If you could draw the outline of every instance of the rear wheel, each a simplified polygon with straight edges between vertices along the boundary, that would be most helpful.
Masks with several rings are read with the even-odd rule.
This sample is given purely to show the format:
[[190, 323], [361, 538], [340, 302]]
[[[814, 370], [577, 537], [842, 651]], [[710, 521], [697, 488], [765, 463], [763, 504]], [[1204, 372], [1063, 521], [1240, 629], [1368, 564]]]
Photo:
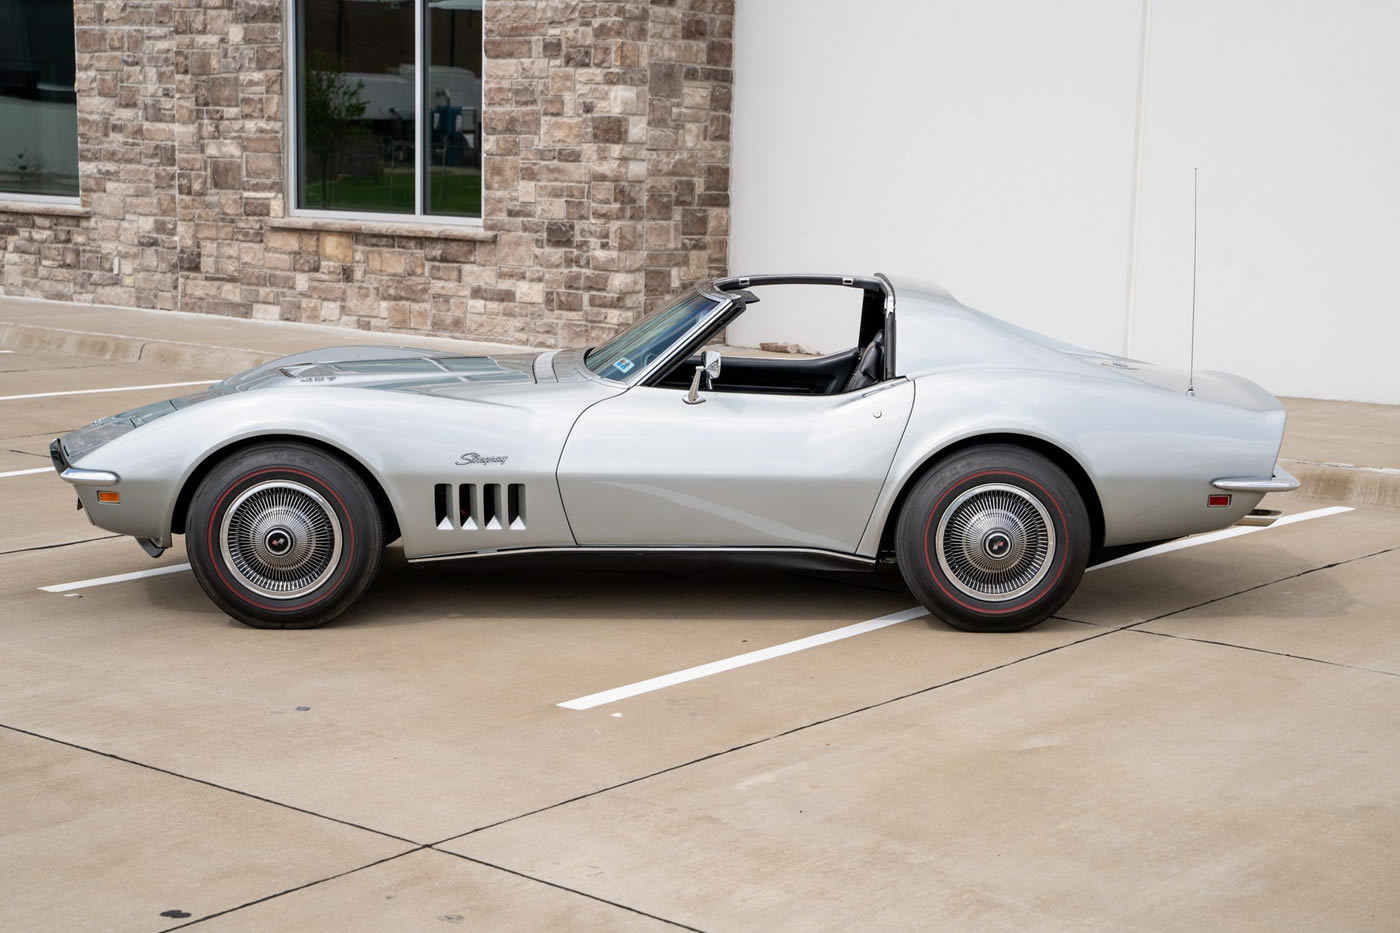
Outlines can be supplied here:
[[195, 576], [212, 601], [232, 617], [258, 628], [312, 628], [337, 617], [363, 593], [377, 574], [385, 541], [382, 521], [370, 491], [356, 473], [339, 460], [313, 447], [290, 442], [246, 448], [220, 463], [204, 478], [191, 501], [187, 529], [187, 548]]
[[1081, 496], [1063, 471], [1041, 455], [1008, 445], [987, 445], [958, 454], [922, 478], [903, 504], [896, 531], [897, 558], [904, 580], [923, 605], [955, 627], [972, 631], [1016, 631], [1034, 626], [1060, 608], [1078, 586], [1086, 566], [1090, 543], [1089, 517]]

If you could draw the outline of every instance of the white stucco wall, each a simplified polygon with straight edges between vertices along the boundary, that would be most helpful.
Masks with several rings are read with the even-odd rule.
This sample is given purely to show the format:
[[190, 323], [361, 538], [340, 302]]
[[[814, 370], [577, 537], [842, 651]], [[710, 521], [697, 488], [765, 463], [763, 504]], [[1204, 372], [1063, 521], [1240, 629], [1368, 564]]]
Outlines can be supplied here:
[[[738, 0], [736, 31], [731, 269], [747, 271], [883, 271], [937, 281], [972, 306], [1070, 342], [1184, 367], [1187, 359], [1191, 277], [1191, 175], [1200, 166], [1197, 367], [1235, 370], [1279, 394], [1400, 402], [1400, 172], [1395, 167], [1400, 151], [1400, 3], [1256, 0], [1079, 0], [1046, 3], [1029, 0], [872, 0], [856, 6], [831, 0]], [[850, 325], [829, 309], [769, 300], [731, 328], [730, 342], [796, 341], [830, 351], [849, 344]]]

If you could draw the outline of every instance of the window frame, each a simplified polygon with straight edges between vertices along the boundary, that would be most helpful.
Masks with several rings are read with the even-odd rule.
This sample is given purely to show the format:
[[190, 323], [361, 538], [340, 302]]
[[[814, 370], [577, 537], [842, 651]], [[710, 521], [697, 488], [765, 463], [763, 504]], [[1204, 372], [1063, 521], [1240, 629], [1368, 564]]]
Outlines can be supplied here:
[[430, 0], [413, 0], [414, 22], [414, 209], [412, 213], [393, 213], [301, 207], [300, 147], [301, 143], [300, 96], [298, 92], [302, 64], [299, 45], [298, 21], [302, 0], [283, 3], [285, 44], [284, 63], [285, 184], [286, 216], [317, 220], [482, 228], [485, 209], [485, 153], [482, 147], [485, 123], [484, 105], [487, 56], [485, 50], [485, 2], [482, 11], [482, 54], [481, 95], [478, 101], [479, 128], [476, 143], [481, 152], [482, 170], [480, 174], [482, 218], [426, 213], [428, 157], [430, 153], [426, 134], [428, 126], [424, 112], [428, 75], [426, 58], [427, 18]]
[[[0, 202], [6, 202], [18, 204], [52, 205], [59, 206], [81, 206], [81, 195], [43, 195], [19, 193], [0, 188]], [[82, 176], [80, 171], [79, 177], [80, 185]]]
[[[734, 395], [771, 397], [830, 398], [869, 393], [906, 381], [907, 376], [897, 373], [893, 356], [895, 295], [892, 284], [884, 274], [878, 272], [874, 278], [828, 275], [768, 275], [720, 278], [702, 281], [693, 292], [715, 299], [725, 295], [729, 300], [675, 344], [663, 363], [658, 359], [634, 385], [642, 387], [684, 393], [688, 391], [687, 387], [664, 385], [664, 381], [696, 353], [701, 353], [710, 340], [749, 311], [750, 299], [756, 304], [758, 299], [746, 290], [751, 285], [755, 287], [792, 284], [803, 285], [836, 286], [861, 289], [864, 294], [861, 311], [862, 324], [878, 325], [876, 332], [886, 334], [881, 376], [876, 382], [857, 388], [813, 395], [723, 388], [712, 390]], [[833, 354], [826, 354], [816, 359], [826, 359], [854, 351], [858, 354], [854, 362], [857, 367], [867, 342], [859, 339], [855, 346]], [[620, 384], [599, 376], [601, 381]], [[581, 360], [580, 367], [587, 368]]]

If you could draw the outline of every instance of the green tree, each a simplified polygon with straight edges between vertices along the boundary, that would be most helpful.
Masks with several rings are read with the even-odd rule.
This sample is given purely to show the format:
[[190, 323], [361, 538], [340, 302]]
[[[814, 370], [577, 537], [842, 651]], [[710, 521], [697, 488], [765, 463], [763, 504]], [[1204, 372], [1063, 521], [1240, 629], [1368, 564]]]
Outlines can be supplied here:
[[340, 59], [314, 51], [309, 58], [304, 89], [304, 116], [307, 147], [315, 154], [319, 165], [321, 181], [321, 207], [329, 206], [329, 184], [333, 176], [332, 169], [336, 154], [347, 140], [357, 134], [356, 122], [364, 115], [367, 105], [360, 96], [364, 86], [362, 81], [349, 82]]

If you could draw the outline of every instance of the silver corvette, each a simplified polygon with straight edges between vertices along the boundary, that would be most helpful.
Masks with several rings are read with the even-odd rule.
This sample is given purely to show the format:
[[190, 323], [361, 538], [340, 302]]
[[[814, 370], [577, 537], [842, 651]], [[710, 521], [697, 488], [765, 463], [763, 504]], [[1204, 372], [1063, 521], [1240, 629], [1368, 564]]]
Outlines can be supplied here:
[[[597, 348], [472, 357], [404, 348], [337, 348], [297, 354], [234, 376], [204, 391], [102, 419], [52, 442], [52, 459], [95, 525], [134, 537], [155, 557], [182, 533], [195, 576], [218, 607], [252, 626], [315, 627], [341, 614], [373, 583], [385, 546], [398, 538], [412, 561], [549, 551], [719, 551], [857, 568], [895, 560], [915, 597], [948, 624], [975, 631], [1019, 631], [1043, 620], [1071, 596], [1088, 564], [1135, 547], [1276, 515], [1256, 508], [1263, 494], [1296, 489], [1298, 482], [1276, 464], [1286, 416], [1277, 399], [1250, 381], [1222, 373], [1176, 374], [1141, 362], [1072, 347], [998, 321], [937, 292], [897, 291], [886, 276], [772, 275], [711, 279]], [[722, 358], [707, 346], [770, 286], [852, 288], [852, 349], [816, 359]]]

